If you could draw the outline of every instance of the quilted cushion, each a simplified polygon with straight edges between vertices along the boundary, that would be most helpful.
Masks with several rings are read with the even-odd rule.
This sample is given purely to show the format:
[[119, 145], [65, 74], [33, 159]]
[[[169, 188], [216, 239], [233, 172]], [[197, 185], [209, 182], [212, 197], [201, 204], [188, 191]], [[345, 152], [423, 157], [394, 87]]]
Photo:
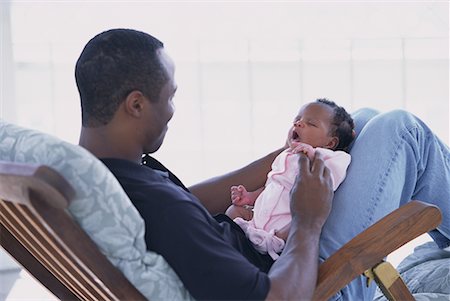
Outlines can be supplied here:
[[29, 163], [35, 163], [47, 165], [58, 171], [72, 185], [76, 192], [76, 196], [69, 208], [69, 212], [78, 223], [97, 245], [100, 250], [130, 281], [143, 295], [152, 300], [193, 300], [186, 290], [176, 274], [162, 257], [156, 253], [147, 251], [144, 236], [144, 222], [114, 176], [102, 163], [82, 147], [68, 143], [50, 135], [33, 130], [20, 127], [0, 120], [0, 160], [7, 161]]

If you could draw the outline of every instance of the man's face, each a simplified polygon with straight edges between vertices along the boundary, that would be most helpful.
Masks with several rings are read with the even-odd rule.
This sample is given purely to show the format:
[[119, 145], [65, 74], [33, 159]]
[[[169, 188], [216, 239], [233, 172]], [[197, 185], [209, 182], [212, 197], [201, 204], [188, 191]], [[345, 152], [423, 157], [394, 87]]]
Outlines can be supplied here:
[[325, 104], [315, 103], [311, 103], [302, 107], [294, 120], [293, 125], [289, 134], [289, 144], [291, 145], [296, 142], [306, 143], [314, 147], [322, 147], [326, 148], [331, 139], [330, 133], [333, 117], [333, 109]]
[[158, 150], [163, 143], [168, 127], [167, 125], [174, 113], [175, 109], [173, 98], [177, 88], [177, 86], [174, 78], [175, 66], [171, 58], [167, 54], [163, 48], [158, 50], [160, 59], [162, 64], [165, 69], [168, 79], [164, 86], [162, 88], [159, 97], [157, 101], [150, 102], [150, 107], [149, 117], [146, 121], [149, 129], [147, 132], [146, 139], [144, 146], [144, 153], [152, 153]]

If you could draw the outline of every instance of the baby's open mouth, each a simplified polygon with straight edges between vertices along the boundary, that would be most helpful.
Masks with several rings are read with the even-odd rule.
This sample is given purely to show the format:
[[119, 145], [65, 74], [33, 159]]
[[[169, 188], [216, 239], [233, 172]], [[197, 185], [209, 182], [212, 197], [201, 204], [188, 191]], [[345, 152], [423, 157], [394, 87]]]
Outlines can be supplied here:
[[300, 142], [300, 138], [296, 131], [293, 131], [292, 135], [292, 139], [293, 141], [297, 141]]

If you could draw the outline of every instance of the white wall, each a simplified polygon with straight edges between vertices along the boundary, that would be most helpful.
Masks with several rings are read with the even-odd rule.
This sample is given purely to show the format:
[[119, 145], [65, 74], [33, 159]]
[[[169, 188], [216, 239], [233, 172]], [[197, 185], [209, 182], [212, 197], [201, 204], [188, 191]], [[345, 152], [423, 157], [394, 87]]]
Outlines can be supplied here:
[[282, 144], [289, 124], [301, 105], [318, 97], [328, 97], [351, 111], [368, 105], [382, 111], [397, 108], [405, 108], [420, 116], [448, 143], [449, 131], [448, 4], [441, 2], [404, 2], [388, 3], [360, 2], [236, 3], [192, 3], [187, 1], [172, 3], [141, 2], [137, 3], [111, 2], [18, 2], [11, 3], [10, 18], [11, 42], [2, 43], [4, 51], [11, 49], [12, 63], [8, 56], [2, 57], [2, 72], [15, 81], [15, 88], [6, 97], [2, 95], [2, 118], [54, 134], [72, 142], [77, 143], [80, 124], [79, 102], [73, 76], [74, 64], [85, 43], [98, 32], [112, 27], [128, 27], [147, 31], [164, 41], [177, 66], [176, 77], [179, 87], [175, 101], [177, 109], [164, 146], [156, 155], [175, 171], [188, 184], [242, 165]]

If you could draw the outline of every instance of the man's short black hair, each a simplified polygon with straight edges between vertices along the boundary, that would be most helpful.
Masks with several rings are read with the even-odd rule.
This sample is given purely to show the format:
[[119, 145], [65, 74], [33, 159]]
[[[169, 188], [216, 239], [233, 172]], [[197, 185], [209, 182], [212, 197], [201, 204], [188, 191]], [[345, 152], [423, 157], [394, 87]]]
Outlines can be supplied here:
[[158, 101], [161, 90], [168, 78], [165, 70], [160, 61], [158, 50], [164, 46], [162, 42], [146, 33], [129, 29], [111, 29], [97, 35], [86, 44], [76, 64], [75, 71], [75, 77], [81, 100], [82, 116], [82, 125], [88, 127], [96, 127], [107, 124], [112, 118], [117, 109], [131, 91], [140, 90], [146, 97], [153, 101]]
[[352, 118], [348, 112], [342, 107], [337, 105], [336, 103], [325, 98], [316, 99], [316, 103], [324, 104], [329, 106], [333, 109], [334, 113], [334, 117], [332, 123], [334, 127], [330, 134], [339, 138], [339, 143], [336, 147], [335, 150], [347, 151], [350, 144], [354, 138], [354, 122]]

